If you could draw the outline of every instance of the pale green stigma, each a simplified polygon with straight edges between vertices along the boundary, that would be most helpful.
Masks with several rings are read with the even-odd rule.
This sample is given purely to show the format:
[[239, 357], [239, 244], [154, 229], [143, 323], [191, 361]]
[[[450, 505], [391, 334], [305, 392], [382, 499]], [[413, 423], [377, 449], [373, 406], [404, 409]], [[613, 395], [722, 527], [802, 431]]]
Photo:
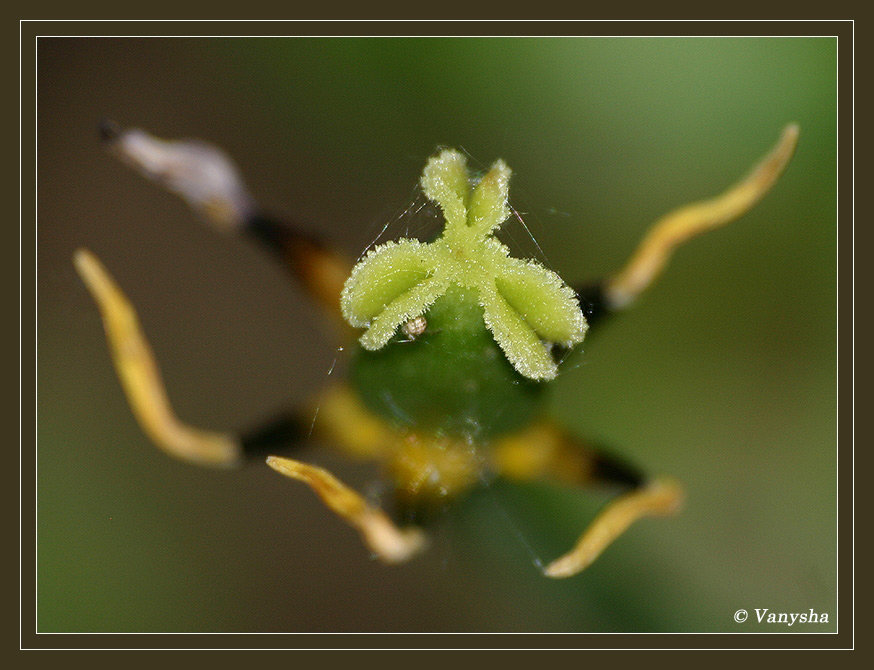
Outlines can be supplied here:
[[537, 380], [552, 380], [558, 372], [550, 350], [554, 343], [568, 348], [582, 341], [588, 328], [575, 293], [560, 277], [537, 262], [510, 257], [508, 248], [492, 236], [510, 214], [507, 199], [511, 169], [499, 159], [477, 183], [473, 185], [464, 156], [457, 151], [448, 149], [429, 159], [420, 182], [426, 196], [442, 208], [446, 225], [441, 237], [428, 244], [410, 238], [375, 246], [353, 269], [340, 297], [343, 315], [352, 326], [368, 328], [359, 340], [365, 349], [376, 350], [387, 344], [402, 324], [423, 314], [453, 283], [476, 292], [483, 310], [484, 322], [512, 365], [523, 376]]

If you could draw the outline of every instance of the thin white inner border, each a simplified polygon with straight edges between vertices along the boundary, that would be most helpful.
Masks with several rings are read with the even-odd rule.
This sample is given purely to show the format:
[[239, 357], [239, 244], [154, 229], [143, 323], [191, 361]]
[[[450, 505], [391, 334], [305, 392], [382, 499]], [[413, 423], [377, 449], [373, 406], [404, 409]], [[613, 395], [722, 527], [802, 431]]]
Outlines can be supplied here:
[[[38, 45], [40, 37], [93, 39], [98, 38], [228, 39], [275, 38], [435, 38], [523, 39], [544, 38], [577, 38], [586, 39], [609, 38], [711, 38], [834, 38], [836, 43], [836, 119], [836, 198], [836, 269], [840, 259], [840, 191], [839, 174], [840, 152], [840, 39], [838, 35], [807, 34], [791, 35], [468, 35], [140, 35], [84, 35], [49, 34], [34, 36], [34, 128], [38, 129]], [[97, 19], [44, 20], [34, 21], [21, 19], [19, 25], [19, 395], [19, 650], [37, 650], [41, 648], [22, 646], [23, 626], [22, 618], [23, 586], [21, 569], [23, 565], [22, 540], [23, 518], [22, 487], [23, 442], [22, 349], [23, 133], [23, 26], [30, 23], [219, 23], [423, 23], [421, 20], [391, 19], [367, 19], [237, 20], [231, 19], [129, 20]], [[541, 633], [419, 632], [368, 633], [310, 632], [95, 632], [61, 633], [38, 631], [38, 578], [34, 595], [34, 635], [365, 635], [374, 636], [397, 635], [784, 635], [770, 631], [634, 633], [604, 632]], [[852, 245], [852, 356], [853, 365], [852, 388], [852, 475], [850, 483], [853, 500], [851, 521], [853, 554], [853, 591], [855, 595], [855, 232], [855, 176], [853, 172]], [[561, 20], [467, 19], [461, 20], [436, 20], [428, 23], [637, 23], [680, 22], [718, 24], [719, 20], [675, 20], [663, 19], [642, 21], [634, 19]], [[840, 487], [839, 413], [840, 365], [840, 273], [836, 272], [836, 436], [836, 497]], [[36, 479], [39, 452], [37, 415], [38, 399], [38, 337], [35, 338], [34, 368], [35, 372], [34, 421], [35, 455], [35, 496], [34, 503], [35, 543], [34, 576], [38, 576], [38, 484]], [[34, 245], [35, 337], [38, 331], [38, 131], [34, 135]], [[838, 635], [840, 631], [839, 605], [840, 593], [840, 503], [836, 507], [836, 553], [835, 632], [806, 632], [801, 635]], [[849, 23], [851, 28], [853, 69], [851, 83], [853, 104], [852, 125], [855, 138], [855, 20], [824, 21], [830, 23]], [[729, 23], [819, 23], [802, 19], [764, 19], [760, 20], [723, 21]], [[166, 649], [209, 650], [273, 650], [282, 648], [175, 647]], [[342, 649], [366, 651], [416, 649], [421, 650], [443, 650], [448, 648], [347, 647]], [[293, 647], [288, 650], [334, 650], [334, 648]], [[95, 648], [90, 649], [150, 650], [155, 648]], [[855, 599], [853, 599], [853, 642], [855, 642]], [[530, 648], [481, 647], [481, 650]], [[790, 650], [798, 647], [775, 647], [771, 650]], [[72, 650], [81, 648], [54, 648], [54, 650]], [[852, 164], [855, 169], [855, 153], [853, 149]], [[596, 650], [619, 648], [578, 648]], [[738, 649], [711, 647], [712, 650]], [[561, 646], [555, 650], [575, 649]], [[621, 649], [657, 649], [643, 647]], [[688, 648], [656, 648], [677, 650]]]

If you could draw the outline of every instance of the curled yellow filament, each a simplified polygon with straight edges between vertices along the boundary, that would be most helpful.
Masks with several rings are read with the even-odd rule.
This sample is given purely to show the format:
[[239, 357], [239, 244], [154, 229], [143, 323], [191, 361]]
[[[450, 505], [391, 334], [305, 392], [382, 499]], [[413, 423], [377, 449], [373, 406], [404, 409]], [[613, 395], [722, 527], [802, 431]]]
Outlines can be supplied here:
[[579, 573], [587, 567], [615, 540], [621, 535], [637, 520], [647, 516], [667, 516], [679, 511], [683, 498], [682, 490], [678, 483], [671, 480], [664, 479], [655, 481], [644, 487], [625, 494], [609, 504], [596, 518], [580, 538], [572, 550], [549, 564], [543, 571], [546, 576], [554, 578], [570, 577]]
[[242, 451], [238, 442], [232, 435], [193, 428], [179, 421], [170, 405], [153, 352], [141, 330], [136, 312], [124, 294], [97, 258], [87, 250], [79, 249], [74, 256], [75, 267], [95, 300], [101, 313], [114, 365], [134, 415], [147, 435], [162, 449], [175, 457], [201, 465], [228, 467], [238, 465], [242, 458]]
[[783, 131], [775, 147], [747, 176], [734, 186], [715, 198], [687, 205], [668, 213], [653, 224], [624, 268], [607, 282], [604, 295], [610, 308], [616, 310], [626, 307], [657, 278], [675, 250], [680, 244], [701, 233], [724, 225], [746, 213], [770, 190], [785, 168], [794, 153], [800, 129], [796, 124], [790, 124]]
[[267, 464], [282, 475], [307, 483], [329, 508], [359, 531], [366, 545], [382, 560], [387, 563], [400, 563], [408, 560], [424, 548], [426, 544], [425, 534], [419, 529], [414, 527], [400, 529], [379, 509], [368, 505], [362, 497], [327, 471], [321, 468], [290, 459], [271, 456], [267, 460]]

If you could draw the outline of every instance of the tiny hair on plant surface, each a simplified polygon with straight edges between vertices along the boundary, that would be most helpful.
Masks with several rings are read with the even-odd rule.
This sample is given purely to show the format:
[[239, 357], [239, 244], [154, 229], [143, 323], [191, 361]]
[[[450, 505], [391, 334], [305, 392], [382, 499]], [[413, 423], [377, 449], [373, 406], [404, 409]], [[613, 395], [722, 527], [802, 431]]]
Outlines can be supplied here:
[[[794, 123], [786, 126], [773, 149], [741, 180], [717, 196], [672, 210], [651, 225], [625, 265], [603, 280], [571, 285], [538, 261], [516, 257], [495, 235], [512, 214], [508, 201], [512, 169], [500, 158], [481, 174], [470, 170], [463, 152], [443, 148], [427, 160], [419, 182], [424, 197], [441, 210], [443, 230], [427, 241], [406, 237], [374, 245], [354, 263], [319, 238], [262, 210], [229, 157], [216, 147], [197, 140], [161, 140], [142, 130], [104, 122], [99, 129], [107, 148], [116, 157], [185, 200], [199, 217], [223, 233], [250, 237], [279, 262], [336, 324], [350, 351], [349, 379], [332, 383], [317, 395], [318, 421], [314, 421], [310, 404], [288, 410], [246, 433], [221, 433], [191, 426], [177, 418], [164, 387], [158, 364], [131, 302], [95, 254], [83, 248], [75, 253], [74, 264], [100, 310], [112, 359], [133, 414], [150, 440], [170, 456], [201, 466], [234, 468], [249, 460], [263, 460], [279, 474], [306, 484], [332, 512], [354, 529], [373, 556], [388, 564], [407, 562], [429, 546], [429, 529], [448, 507], [490, 481], [543, 481], [574, 487], [612, 486], [617, 492], [563, 554], [543, 567], [545, 577], [564, 578], [580, 574], [635, 522], [646, 517], [675, 515], [683, 506], [683, 487], [671, 476], [650, 477], [589, 440], [573, 434], [549, 418], [545, 390], [556, 377], [566, 356], [612, 315], [631, 307], [662, 273], [676, 249], [695, 236], [740, 218], [771, 190], [793, 155], [800, 131]], [[390, 510], [376, 504], [323, 468], [283, 455], [314, 435], [350, 458], [377, 463], [391, 490]]]

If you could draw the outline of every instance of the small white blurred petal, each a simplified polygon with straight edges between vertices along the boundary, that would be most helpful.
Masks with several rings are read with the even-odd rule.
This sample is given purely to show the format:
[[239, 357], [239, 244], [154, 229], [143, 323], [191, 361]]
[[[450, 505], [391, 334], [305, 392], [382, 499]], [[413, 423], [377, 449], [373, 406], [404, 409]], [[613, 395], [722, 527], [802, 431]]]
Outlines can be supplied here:
[[197, 140], [168, 141], [159, 139], [140, 129], [123, 130], [110, 141], [112, 150], [124, 161], [139, 170], [144, 176], [161, 184], [170, 191], [179, 195], [207, 221], [224, 230], [233, 229], [242, 225], [253, 213], [254, 203], [235, 165], [227, 155], [213, 145]]

